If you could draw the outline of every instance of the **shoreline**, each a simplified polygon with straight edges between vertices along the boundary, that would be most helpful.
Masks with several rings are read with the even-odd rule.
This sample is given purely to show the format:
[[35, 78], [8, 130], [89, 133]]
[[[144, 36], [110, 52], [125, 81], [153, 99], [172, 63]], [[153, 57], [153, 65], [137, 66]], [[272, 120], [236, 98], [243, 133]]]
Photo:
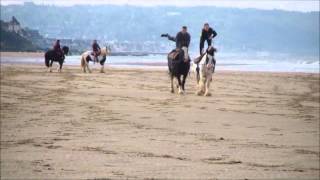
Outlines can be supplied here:
[[[272, 69], [272, 66], [278, 66], [272, 63], [264, 65], [245, 63], [247, 64], [243, 64], [228, 62], [222, 60], [220, 64], [218, 61], [216, 72], [224, 72], [222, 71], [231, 72], [242, 72], [281, 73], [292, 73], [319, 74], [320, 72], [319, 68], [309, 66], [305, 67], [298, 64], [289, 64], [292, 66], [289, 70], [285, 68], [278, 68]], [[120, 59], [116, 56], [109, 56], [110, 59], [106, 61], [106, 66], [115, 68], [132, 69], [152, 69], [167, 70], [167, 64], [166, 60], [160, 61], [157, 59], [154, 61], [148, 57], [146, 62], [143, 56], [142, 59], [144, 61], [139, 61], [136, 56], [126, 56], [120, 57]], [[1, 52], [0, 57], [0, 64], [14, 64], [29, 65], [27, 64], [36, 65], [42, 65], [44, 64], [43, 60], [44, 54], [43, 52]], [[69, 67], [77, 66], [77, 59], [71, 55], [66, 61], [63, 66], [66, 67], [71, 66]], [[191, 67], [190, 71], [193, 71], [193, 67]], [[257, 66], [253, 69], [252, 66]], [[122, 60], [124, 57], [125, 61]]]

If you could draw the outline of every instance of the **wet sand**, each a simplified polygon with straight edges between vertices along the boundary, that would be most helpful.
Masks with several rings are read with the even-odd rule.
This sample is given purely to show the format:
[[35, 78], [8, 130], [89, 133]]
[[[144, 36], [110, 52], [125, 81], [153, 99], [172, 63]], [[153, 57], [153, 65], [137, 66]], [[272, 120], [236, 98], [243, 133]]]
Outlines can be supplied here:
[[212, 97], [195, 96], [195, 80], [193, 72], [187, 82], [185, 95], [171, 94], [167, 71], [155, 70], [122, 69], [106, 68], [106, 74], [100, 74], [96, 68], [92, 74], [83, 74], [78, 67], [65, 66], [62, 73], [47, 73], [43, 65], [19, 65], [1, 64], [1, 178], [6, 179], [98, 179], [102, 178], [121, 179], [141, 179], [145, 178], [164, 179], [207, 179], [211, 178], [234, 179], [273, 179], [277, 178], [300, 179], [319, 179], [319, 74], [292, 73], [233, 72], [229, 71], [217, 72], [214, 76], [212, 86]]
[[44, 52], [0, 52], [1, 57], [14, 57], [16, 58], [19, 57], [17, 58], [22, 57], [44, 57]]

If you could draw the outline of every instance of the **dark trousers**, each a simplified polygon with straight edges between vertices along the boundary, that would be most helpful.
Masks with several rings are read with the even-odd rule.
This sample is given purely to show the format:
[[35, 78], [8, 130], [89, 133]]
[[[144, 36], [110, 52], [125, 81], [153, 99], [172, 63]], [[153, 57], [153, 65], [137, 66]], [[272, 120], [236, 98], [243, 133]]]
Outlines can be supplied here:
[[200, 54], [202, 54], [202, 49], [203, 51], [205, 41], [207, 41], [209, 47], [210, 45], [211, 47], [212, 41], [212, 39], [201, 39], [200, 42]]

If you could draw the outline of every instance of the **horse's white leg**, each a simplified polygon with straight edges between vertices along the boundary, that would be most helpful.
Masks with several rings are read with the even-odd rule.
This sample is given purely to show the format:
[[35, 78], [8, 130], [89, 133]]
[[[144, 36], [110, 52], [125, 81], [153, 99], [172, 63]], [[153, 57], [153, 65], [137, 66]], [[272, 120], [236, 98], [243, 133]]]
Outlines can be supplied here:
[[204, 87], [205, 79], [201, 77], [199, 82], [198, 89], [196, 93], [198, 95], [203, 95], [204, 93]]
[[183, 87], [179, 85], [179, 89], [178, 93], [180, 94], [184, 94], [184, 92], [182, 88]]
[[196, 93], [198, 95], [203, 95], [205, 91], [204, 92], [206, 78], [202, 72], [200, 70], [200, 79], [198, 85], [198, 89]]
[[100, 71], [100, 73], [105, 73], [104, 69], [104, 65], [102, 65]]
[[89, 67], [89, 63], [86, 63], [86, 67], [89, 73], [93, 73], [92, 72]]
[[61, 73], [62, 71], [62, 65], [59, 64], [58, 68], [58, 72]]
[[204, 96], [211, 96], [211, 93], [209, 91], [210, 85], [212, 78], [212, 71], [211, 68], [207, 74], [206, 83], [205, 85], [207, 86], [205, 87], [206, 89]]

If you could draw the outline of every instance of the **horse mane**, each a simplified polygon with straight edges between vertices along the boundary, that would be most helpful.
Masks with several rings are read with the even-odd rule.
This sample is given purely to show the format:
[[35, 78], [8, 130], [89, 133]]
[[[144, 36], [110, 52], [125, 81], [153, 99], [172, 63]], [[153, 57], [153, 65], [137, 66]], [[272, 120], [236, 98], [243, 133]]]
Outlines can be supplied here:
[[69, 52], [69, 47], [67, 46], [63, 46], [62, 49], [65, 55], [67, 55]]

